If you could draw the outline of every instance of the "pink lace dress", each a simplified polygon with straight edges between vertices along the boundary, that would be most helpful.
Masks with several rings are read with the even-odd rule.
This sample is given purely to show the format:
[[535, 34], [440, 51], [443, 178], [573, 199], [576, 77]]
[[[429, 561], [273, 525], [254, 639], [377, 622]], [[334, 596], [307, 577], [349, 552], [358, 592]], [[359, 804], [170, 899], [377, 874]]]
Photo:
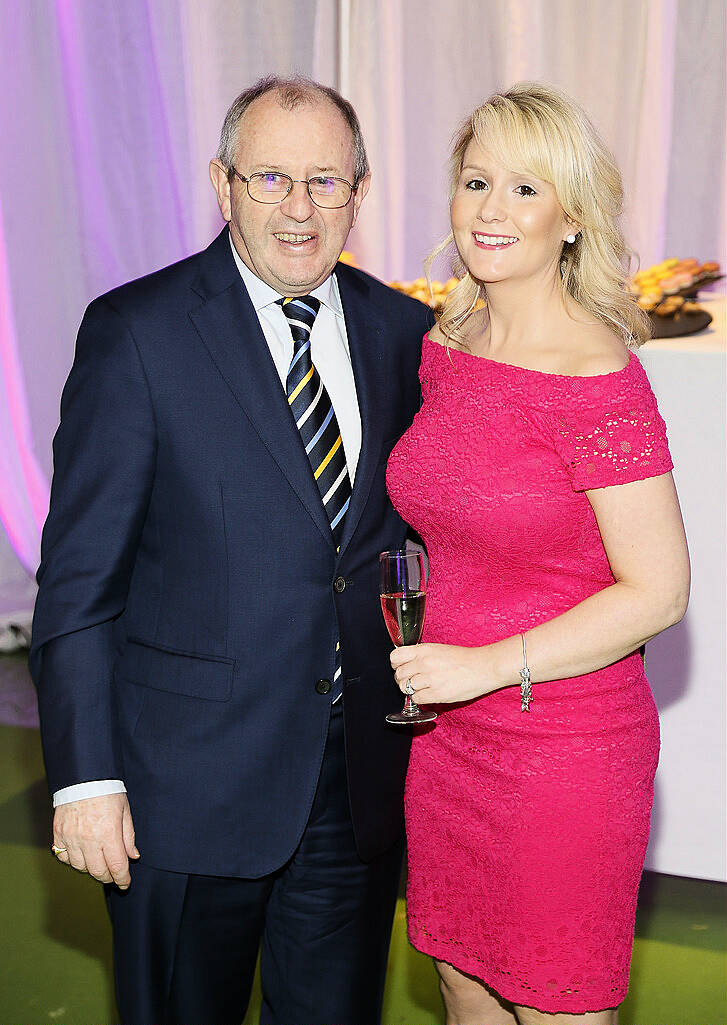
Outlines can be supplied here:
[[[627, 992], [637, 891], [647, 843], [659, 744], [658, 716], [638, 652], [587, 676], [534, 685], [530, 714], [520, 712], [519, 689], [507, 688], [464, 704], [439, 706], [439, 720], [415, 734], [407, 780], [406, 808], [409, 861], [408, 907], [409, 935], [414, 947], [481, 979], [508, 1000], [550, 1012], [583, 1013], [617, 1005]], [[430, 571], [424, 641], [473, 646], [491, 643], [548, 621], [614, 581], [586, 491], [663, 474], [672, 468], [663, 422], [641, 364], [633, 353], [624, 370], [594, 377], [548, 375], [446, 349], [425, 336], [420, 372], [424, 405], [390, 457], [386, 481], [395, 507], [427, 542]]]

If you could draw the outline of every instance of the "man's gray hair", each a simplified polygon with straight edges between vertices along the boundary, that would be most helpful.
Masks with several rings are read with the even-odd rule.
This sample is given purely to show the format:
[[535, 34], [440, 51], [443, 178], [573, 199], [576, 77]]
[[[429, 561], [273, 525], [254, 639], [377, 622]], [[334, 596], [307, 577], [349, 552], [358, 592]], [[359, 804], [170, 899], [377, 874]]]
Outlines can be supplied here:
[[352, 105], [334, 89], [299, 75], [288, 78], [271, 75], [259, 80], [239, 95], [228, 110], [223, 123], [217, 157], [228, 171], [228, 176], [233, 176], [231, 169], [234, 163], [240, 121], [246, 111], [254, 101], [269, 92], [276, 92], [279, 105], [288, 110], [293, 110], [320, 97], [326, 98], [339, 110], [351, 130], [354, 153], [354, 186], [369, 172], [369, 165], [359, 121]]

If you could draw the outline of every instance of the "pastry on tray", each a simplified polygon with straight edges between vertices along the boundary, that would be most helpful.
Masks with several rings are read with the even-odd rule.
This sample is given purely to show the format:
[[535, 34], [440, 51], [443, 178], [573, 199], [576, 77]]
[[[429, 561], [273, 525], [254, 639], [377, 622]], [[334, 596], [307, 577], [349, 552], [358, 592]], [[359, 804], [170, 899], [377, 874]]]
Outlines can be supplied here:
[[659, 308], [666, 297], [694, 297], [700, 286], [708, 283], [722, 276], [720, 264], [716, 261], [709, 261], [702, 263], [695, 258], [678, 259], [673, 257], [635, 273], [627, 285], [632, 294], [636, 296], [638, 305], [647, 312], [655, 312], [662, 316], [674, 315], [680, 307], [674, 307], [671, 314], [662, 312]]

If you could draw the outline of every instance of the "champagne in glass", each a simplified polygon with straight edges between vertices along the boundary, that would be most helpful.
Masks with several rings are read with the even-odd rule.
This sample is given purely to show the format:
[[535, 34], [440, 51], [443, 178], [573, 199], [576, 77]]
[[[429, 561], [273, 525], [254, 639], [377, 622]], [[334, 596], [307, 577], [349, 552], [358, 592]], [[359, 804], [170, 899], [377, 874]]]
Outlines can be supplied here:
[[[417, 551], [402, 550], [383, 552], [380, 556], [380, 597], [383, 615], [391, 639], [395, 646], [415, 644], [420, 642], [424, 623], [426, 598], [426, 581], [423, 555]], [[421, 710], [413, 700], [413, 690], [410, 679], [406, 686], [404, 707], [401, 712], [389, 714], [386, 718], [388, 722], [396, 724], [421, 723], [433, 721], [437, 717], [435, 712]]]
[[392, 594], [381, 594], [380, 598], [385, 622], [390, 636], [395, 646], [409, 645], [419, 643], [423, 630], [426, 596], [426, 592], [404, 592], [400, 591]]

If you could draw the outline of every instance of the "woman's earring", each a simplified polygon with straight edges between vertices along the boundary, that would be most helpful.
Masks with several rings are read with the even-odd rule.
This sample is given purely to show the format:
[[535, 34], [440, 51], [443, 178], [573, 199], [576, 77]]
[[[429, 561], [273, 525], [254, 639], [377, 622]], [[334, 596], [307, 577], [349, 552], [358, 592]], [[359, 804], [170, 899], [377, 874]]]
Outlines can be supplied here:
[[566, 237], [566, 241], [570, 244], [574, 243], [576, 239], [576, 235], [575, 234], [571, 234]]

